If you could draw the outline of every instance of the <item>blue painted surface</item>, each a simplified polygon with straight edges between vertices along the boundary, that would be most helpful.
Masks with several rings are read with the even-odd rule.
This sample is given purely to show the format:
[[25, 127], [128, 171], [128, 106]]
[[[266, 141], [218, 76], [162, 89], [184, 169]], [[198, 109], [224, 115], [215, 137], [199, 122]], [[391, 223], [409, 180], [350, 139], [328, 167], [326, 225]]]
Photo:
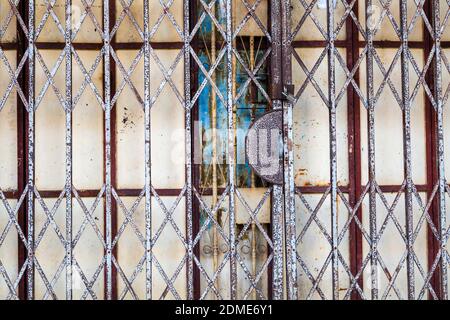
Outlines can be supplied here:
[[[255, 118], [259, 117], [267, 110], [268, 102], [253, 83], [252, 81], [237, 103], [236, 118], [236, 141], [237, 155], [236, 178], [238, 187], [251, 187], [251, 169], [245, 158], [245, 137], [249, 127]], [[212, 161], [212, 146], [211, 139], [207, 139], [207, 132], [210, 132], [212, 120], [211, 107], [212, 96], [215, 92], [208, 82], [199, 97], [199, 114], [200, 126], [203, 137], [202, 157], [203, 161], [201, 183], [202, 187], [211, 187], [211, 169], [208, 173], [208, 166]], [[226, 185], [226, 172], [227, 110], [221, 99], [216, 93], [217, 116], [217, 144], [219, 169], [218, 170], [218, 184], [221, 188]], [[225, 55], [215, 71], [216, 86], [226, 100], [226, 68]], [[201, 25], [199, 41], [205, 44], [210, 43], [213, 22], [208, 15]], [[248, 78], [246, 71], [236, 59], [236, 92], [238, 93]], [[225, 0], [218, 0], [215, 9], [217, 20], [225, 30]], [[212, 63], [209, 58], [210, 50], [203, 50], [197, 53], [205, 69], [209, 70]], [[265, 64], [257, 73], [257, 78], [263, 88], [267, 91], [267, 68]], [[249, 48], [240, 49], [239, 53], [246, 64], [250, 53]], [[199, 71], [198, 86], [205, 80], [205, 75]], [[260, 50], [255, 58], [255, 64], [262, 58], [264, 51]], [[217, 42], [222, 40], [220, 32], [216, 31]], [[255, 186], [260, 186], [264, 183], [257, 178]], [[257, 92], [253, 96], [253, 102], [251, 94], [252, 89]], [[248, 37], [244, 37], [243, 42], [248, 44]], [[204, 12], [201, 7], [198, 12], [199, 16]], [[260, 38], [256, 38], [255, 43], [256, 48]], [[217, 55], [222, 48], [217, 47]], [[220, 172], [224, 172], [224, 178]], [[241, 43], [240, 39], [236, 39]]]

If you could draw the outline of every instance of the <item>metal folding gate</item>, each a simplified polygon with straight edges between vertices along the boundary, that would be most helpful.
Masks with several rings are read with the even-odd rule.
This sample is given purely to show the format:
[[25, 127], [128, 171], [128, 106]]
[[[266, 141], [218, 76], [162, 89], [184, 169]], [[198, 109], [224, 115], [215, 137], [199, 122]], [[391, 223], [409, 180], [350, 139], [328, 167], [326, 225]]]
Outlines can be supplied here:
[[[448, 299], [448, 198], [450, 191], [446, 176], [445, 142], [448, 134], [446, 105], [449, 97], [450, 3], [444, 0], [277, 0], [145, 1], [121, 0], [7, 0], [0, 4], [0, 97], [0, 115], [12, 117], [0, 132], [5, 157], [1, 158], [0, 197], [4, 206], [0, 211], [0, 291], [3, 299], [224, 299]], [[250, 171], [242, 150], [249, 125], [269, 110], [282, 112], [282, 180], [269, 184]], [[400, 137], [390, 134], [396, 114]], [[401, 151], [388, 149], [391, 142]], [[10, 151], [12, 161], [4, 159]]]

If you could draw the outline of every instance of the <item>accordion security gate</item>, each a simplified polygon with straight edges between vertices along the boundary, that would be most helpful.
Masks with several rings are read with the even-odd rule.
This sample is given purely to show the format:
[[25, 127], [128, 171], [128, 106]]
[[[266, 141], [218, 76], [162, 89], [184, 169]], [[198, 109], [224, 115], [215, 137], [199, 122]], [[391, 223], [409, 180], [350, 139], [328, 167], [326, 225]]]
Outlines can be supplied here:
[[[7, 0], [0, 3], [0, 136], [1, 146], [0, 292], [3, 299], [360, 299], [448, 299], [448, 197], [446, 145], [450, 134], [448, 108], [450, 73], [450, 2], [442, 0], [377, 0], [207, 1]], [[248, 189], [243, 181], [238, 145], [243, 141], [237, 128], [245, 119], [246, 95], [253, 95], [251, 121], [255, 119], [254, 105], [263, 105], [260, 110], [283, 110], [283, 185], [267, 185], [251, 175]], [[217, 145], [196, 147], [209, 127], [215, 140], [223, 140], [224, 164], [217, 164]], [[212, 125], [200, 125], [204, 109]], [[204, 166], [210, 152], [212, 174]]]

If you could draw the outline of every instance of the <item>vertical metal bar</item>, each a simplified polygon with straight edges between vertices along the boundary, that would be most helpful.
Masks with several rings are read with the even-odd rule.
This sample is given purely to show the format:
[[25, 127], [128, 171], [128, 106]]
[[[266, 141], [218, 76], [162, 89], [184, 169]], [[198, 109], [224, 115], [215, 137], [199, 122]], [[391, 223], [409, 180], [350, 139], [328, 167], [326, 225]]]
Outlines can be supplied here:
[[227, 105], [228, 127], [228, 141], [227, 145], [228, 167], [229, 200], [229, 225], [230, 269], [230, 298], [234, 301], [237, 297], [237, 274], [236, 251], [236, 238], [235, 207], [235, 142], [234, 119], [235, 117], [233, 99], [233, 68], [232, 64], [233, 54], [233, 45], [232, 40], [233, 36], [232, 23], [232, 0], [226, 0], [226, 49], [227, 86]]
[[[293, 105], [290, 101], [283, 100], [283, 118], [284, 170], [284, 193], [286, 253], [286, 268], [287, 298], [290, 300], [298, 300], [297, 268], [297, 255], [295, 197], [295, 189], [293, 167], [294, 162], [293, 157]], [[291, 9], [290, 0], [282, 0], [281, 5], [282, 27], [281, 25], [282, 53], [282, 57], [283, 91], [287, 91], [287, 86], [292, 84], [291, 59], [292, 42], [291, 35], [291, 19], [290, 15]]]
[[[218, 178], [217, 171], [218, 150], [217, 145], [218, 141], [217, 126], [217, 101], [215, 92], [211, 91], [211, 110], [212, 148], [212, 201], [211, 206], [215, 208], [218, 198]], [[219, 254], [218, 241], [218, 231], [215, 225], [212, 228], [212, 238], [213, 256], [212, 263], [214, 272], [216, 272], [218, 267]], [[211, 27], [210, 60], [210, 65], [213, 65], [217, 56], [216, 51], [216, 29], [213, 23]], [[220, 290], [220, 282], [218, 276], [214, 284], [217, 290]], [[215, 3], [211, 9], [212, 16], [216, 15]], [[216, 84], [216, 71], [211, 76], [212, 81]], [[219, 216], [216, 210], [213, 215], [215, 220], [217, 221]]]
[[[272, 213], [271, 222], [272, 232], [273, 254], [272, 281], [268, 284], [272, 286], [272, 297], [275, 301], [283, 299], [283, 220], [283, 186], [278, 185], [274, 185], [272, 193]], [[270, 2], [270, 23], [272, 43], [272, 47], [270, 64], [271, 68], [270, 77], [270, 83], [272, 103], [272, 108], [282, 110], [282, 82], [283, 76], [282, 71], [282, 41], [281, 26], [282, 22], [281, 11], [281, 1], [276, 0]]]
[[[435, 117], [433, 105], [430, 99], [428, 97], [424, 98], [425, 104], [425, 119], [426, 147], [427, 197], [427, 201], [433, 201], [429, 209], [429, 213], [431, 220], [435, 226], [439, 226], [439, 199], [435, 194], [433, 189], [438, 180], [437, 157], [437, 140], [436, 136], [437, 130], [436, 117]], [[440, 242], [435, 236], [431, 227], [427, 223], [427, 260], [429, 268], [432, 266], [440, 248]], [[425, 66], [430, 54], [434, 54], [434, 30], [431, 35], [427, 27], [423, 29], [424, 53], [423, 62]], [[436, 268], [430, 279], [430, 285], [435, 290], [438, 297], [440, 293], [436, 288], [440, 288], [439, 280], [440, 274], [439, 268]], [[424, 12], [429, 21], [433, 22], [433, 1], [429, 1], [424, 4]], [[429, 88], [434, 88], [434, 72], [428, 72], [425, 77], [425, 81]], [[433, 299], [431, 292], [428, 292], [428, 298]]]
[[[191, 112], [191, 124], [190, 122], [191, 131], [190, 138], [192, 143], [190, 148], [191, 156], [190, 160], [192, 173], [192, 188], [200, 189], [201, 163], [195, 161], [197, 154], [196, 145], [197, 147], [200, 140], [199, 132], [196, 129], [195, 123], [199, 121], [199, 113], [198, 100], [194, 104], [189, 100]], [[196, 237], [200, 229], [200, 205], [199, 200], [194, 197], [191, 190], [192, 211], [187, 211], [187, 216], [191, 215], [192, 227], [192, 238]], [[198, 17], [198, 13], [197, 8], [198, 2], [194, 1], [184, 0], [190, 3], [185, 4], [185, 13], [189, 15], [188, 21], [189, 27], [186, 32], [190, 33], [195, 25]], [[196, 94], [198, 87], [199, 66], [195, 63], [190, 64], [190, 84], [189, 82], [190, 89], [189, 96], [191, 97]], [[200, 297], [201, 286], [200, 281], [200, 270], [192, 262], [193, 268], [192, 272], [193, 286], [193, 299], [199, 299]], [[195, 53], [199, 51], [199, 37], [197, 32], [190, 40], [189, 44]], [[198, 243], [192, 250], [191, 260], [195, 257], [200, 260], [200, 244]], [[186, 8], [186, 6], [189, 6], [189, 12]]]
[[366, 69], [366, 73], [368, 113], [368, 142], [369, 182], [370, 186], [369, 193], [369, 226], [370, 238], [371, 282], [371, 300], [378, 300], [378, 255], [377, 246], [378, 240], [376, 206], [376, 181], [375, 158], [375, 110], [374, 77], [374, 29], [370, 26], [368, 22], [370, 18], [369, 8], [372, 8], [372, 0], [366, 0], [366, 30], [367, 46]]
[[336, 112], [335, 81], [335, 43], [334, 20], [334, 14], [335, 12], [333, 0], [327, 0], [327, 24], [328, 46], [328, 92], [329, 124], [330, 146], [330, 161], [331, 207], [332, 261], [332, 282], [333, 299], [335, 300], [339, 299], [339, 278], [338, 267], [339, 263], [338, 256], [338, 236], [337, 205], [337, 141], [336, 132], [337, 128], [336, 119]]
[[293, 133], [292, 116], [293, 108], [292, 103], [284, 101], [283, 106], [284, 160], [284, 205], [285, 209], [286, 257], [287, 294], [289, 300], [298, 300], [297, 267], [297, 256], [296, 223], [295, 198], [295, 192], [293, 168], [293, 152], [292, 148], [293, 140]]
[[[282, 0], [276, 0], [270, 2], [270, 25], [272, 44], [271, 42], [272, 47], [270, 63], [271, 68], [270, 79], [270, 86], [271, 90], [270, 92], [272, 100], [279, 100], [283, 99], [282, 95], [283, 87], [283, 80], [282, 57], [282, 11]], [[274, 110], [275, 108], [278, 106], [274, 106]]]
[[440, 237], [440, 244], [441, 256], [440, 265], [441, 299], [446, 300], [448, 299], [448, 278], [446, 253], [448, 236], [446, 231], [447, 227], [446, 214], [446, 206], [445, 199], [446, 193], [445, 189], [446, 187], [444, 149], [444, 111], [442, 89], [442, 61], [441, 56], [442, 52], [441, 43], [441, 35], [440, 4], [440, 0], [434, 0], [433, 3], [434, 7], [433, 18], [434, 33], [435, 59], [434, 81], [435, 85], [434, 89], [435, 95], [437, 119], [437, 161], [439, 185], [439, 215]]
[[110, 34], [110, 15], [109, 0], [103, 0], [103, 31], [104, 77], [105, 81], [104, 98], [105, 126], [105, 173], [106, 195], [106, 221], [105, 225], [106, 249], [106, 300], [112, 300], [112, 217], [111, 212], [112, 200], [111, 191], [112, 187], [111, 182], [111, 85], [110, 78], [111, 74], [110, 51], [110, 43], [111, 39]]
[[[27, 129], [26, 125], [27, 121], [25, 104], [23, 103], [19, 93], [17, 93], [17, 149], [18, 195], [18, 199], [25, 191], [27, 184], [27, 144], [26, 146]], [[26, 36], [20, 24], [17, 24], [17, 63], [20, 62], [26, 53], [28, 43]], [[17, 235], [18, 243], [18, 274], [19, 274], [26, 260], [27, 252], [26, 246], [19, 235]], [[18, 209], [18, 222], [23, 231], [26, 235], [27, 226], [26, 205], [24, 204]], [[18, 81], [25, 95], [28, 100], [28, 74], [26, 66], [23, 71], [18, 76]], [[26, 277], [22, 277], [19, 282], [19, 299], [25, 300], [27, 295], [26, 284]], [[19, 2], [18, 9], [23, 20], [27, 23], [28, 19], [28, 10], [26, 2]]]
[[[361, 195], [361, 155], [360, 132], [360, 102], [358, 94], [352, 85], [349, 85], [347, 91], [347, 116], [348, 148], [349, 192], [349, 200], [353, 209], [356, 206]], [[350, 225], [349, 233], [351, 240], [349, 244], [350, 254], [350, 271], [355, 278], [362, 266], [362, 257], [363, 253], [362, 240], [362, 233], [358, 226], [356, 220], [353, 220]], [[347, 67], [351, 72], [355, 67], [360, 55], [358, 44], [359, 31], [350, 15], [348, 15], [346, 23], [346, 35], [347, 47], [346, 51], [347, 61]], [[353, 290], [351, 296], [351, 300], [358, 300], [362, 298], [357, 289]], [[358, 2], [355, 2], [352, 9], [353, 13], [359, 22], [359, 17]], [[362, 211], [360, 205], [356, 212], [356, 218], [362, 221]], [[356, 72], [353, 78], [358, 87], [360, 86], [359, 76], [359, 72]], [[363, 290], [363, 280], [360, 276], [357, 283]]]
[[34, 298], [34, 231], [34, 145], [35, 133], [34, 129], [35, 111], [34, 95], [35, 75], [35, 63], [34, 59], [35, 41], [35, 0], [29, 0], [28, 5], [29, 18], [28, 25], [28, 184], [27, 207], [27, 236], [28, 248], [27, 257], [28, 261], [27, 274], [27, 300], [33, 300]]
[[272, 226], [273, 257], [272, 280], [272, 298], [275, 300], [282, 300], [284, 292], [283, 287], [283, 215], [283, 190], [282, 186], [274, 185], [273, 187], [273, 191], [272, 218], [271, 222]]
[[184, 75], [185, 124], [185, 159], [186, 163], [185, 167], [186, 187], [186, 208], [188, 252], [187, 269], [187, 300], [194, 300], [194, 283], [193, 236], [193, 207], [192, 164], [192, 132], [191, 128], [192, 124], [191, 113], [192, 115], [191, 94], [191, 77], [190, 54], [190, 5], [189, 0], [184, 0], [183, 3], [184, 13], [183, 17], [184, 21]]
[[413, 301], [415, 294], [414, 271], [413, 242], [413, 237], [414, 227], [413, 223], [412, 192], [413, 184], [412, 180], [411, 151], [411, 109], [409, 83], [409, 60], [408, 37], [408, 19], [407, 14], [408, 0], [401, 0], [400, 4], [401, 26], [400, 25], [402, 47], [401, 64], [402, 93], [403, 109], [403, 147], [404, 173], [406, 181], [405, 199], [406, 217], [407, 257], [407, 271], [408, 293], [408, 298]]
[[146, 236], [145, 240], [146, 268], [146, 297], [148, 300], [152, 299], [152, 223], [151, 200], [151, 105], [150, 82], [151, 71], [150, 68], [150, 23], [149, 0], [144, 0], [144, 94], [145, 128], [145, 214]]
[[[117, 163], [116, 159], [117, 151], [117, 133], [116, 135], [117, 108], [113, 110], [114, 105], [111, 105], [110, 122], [110, 148], [111, 170], [110, 168], [111, 176], [111, 188], [117, 185]], [[116, 237], [118, 229], [118, 207], [116, 202], [112, 196], [111, 199], [111, 240]], [[110, 75], [109, 79], [110, 87], [110, 97], [114, 97], [116, 92], [116, 75], [117, 73], [115, 60], [110, 58]], [[118, 292], [117, 281], [118, 271], [112, 264], [111, 275], [111, 300], [117, 300]], [[109, 12], [109, 24], [110, 22], [109, 30], [113, 30], [116, 20], [116, 5], [117, 1], [110, 1]], [[109, 39], [111, 48], [115, 48], [117, 32]], [[112, 249], [111, 255], [118, 259], [117, 252], [118, 246], [114, 246]], [[106, 210], [103, 211], [106, 215]]]
[[66, 0], [65, 3], [65, 66], [65, 79], [66, 83], [65, 92], [65, 100], [66, 152], [66, 177], [65, 186], [66, 208], [66, 232], [65, 247], [66, 255], [65, 260], [66, 270], [66, 300], [72, 300], [72, 54], [71, 50], [72, 46], [72, 0]]

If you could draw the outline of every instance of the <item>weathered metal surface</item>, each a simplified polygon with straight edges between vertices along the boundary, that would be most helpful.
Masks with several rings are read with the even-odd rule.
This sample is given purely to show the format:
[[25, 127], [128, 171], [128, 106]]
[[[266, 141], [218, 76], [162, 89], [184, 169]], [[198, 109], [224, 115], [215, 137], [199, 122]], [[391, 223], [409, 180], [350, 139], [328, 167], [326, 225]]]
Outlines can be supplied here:
[[34, 143], [35, 133], [34, 129], [35, 111], [35, 94], [34, 92], [35, 76], [35, 5], [34, 0], [30, 0], [28, 8], [28, 78], [28, 99], [27, 110], [28, 114], [27, 139], [28, 143], [27, 150], [27, 162], [28, 166], [27, 177], [27, 261], [27, 272], [26, 276], [27, 282], [27, 299], [31, 301], [34, 297], [34, 272], [35, 258], [34, 253], [35, 249], [34, 238], [34, 150]]
[[[302, 40], [326, 40], [327, 36], [327, 32], [326, 28], [327, 22], [327, 5], [328, 0], [309, 1], [297, 0], [292, 2], [292, 8], [291, 12], [292, 22], [292, 29], [293, 41]], [[343, 3], [344, 2], [333, 0], [333, 5], [334, 15], [336, 19], [336, 22], [346, 16], [346, 8]], [[346, 29], [342, 29], [337, 35], [337, 40], [346, 40]]]
[[66, 222], [65, 226], [66, 230], [65, 241], [65, 254], [66, 276], [66, 292], [65, 296], [66, 300], [73, 300], [73, 290], [72, 286], [73, 268], [72, 264], [73, 258], [72, 244], [73, 240], [73, 231], [72, 224], [73, 220], [72, 203], [72, 187], [73, 183], [72, 166], [73, 155], [72, 142], [72, 136], [73, 132], [72, 127], [72, 112], [73, 108], [72, 91], [72, 0], [67, 0], [65, 3], [65, 31], [64, 35], [65, 41], [65, 81], [66, 85], [65, 90], [65, 107], [66, 147], [65, 154], [66, 158], [65, 183], [66, 211]]
[[[445, 160], [445, 142], [448, 136], [449, 62], [448, 2], [444, 0], [383, 2], [375, 1], [293, 0], [269, 2], [265, 1], [185, 1], [13, 0], [0, 3], [0, 198], [0, 294], [5, 298], [47, 299], [268, 298], [346, 299], [351, 298], [394, 299], [448, 299], [448, 164]], [[249, 123], [268, 109], [282, 110], [283, 152], [283, 185], [268, 186], [249, 172], [248, 163], [241, 163], [243, 140]], [[224, 129], [217, 141], [223, 141], [223, 162], [215, 168], [217, 178], [212, 186], [197, 169], [196, 116], [201, 108], [207, 112], [212, 94], [217, 101], [216, 129]], [[288, 99], [282, 94], [294, 85], [297, 91]], [[313, 110], [315, 123], [303, 124]], [[350, 243], [354, 234], [361, 240], [355, 245]], [[314, 245], [318, 254], [304, 251]], [[212, 232], [216, 241], [208, 241]]]
[[[444, 61], [445, 53], [442, 49], [441, 44], [441, 40], [445, 33], [445, 25], [442, 24], [441, 15], [441, 10], [442, 2], [434, 0], [433, 3], [434, 12], [433, 13], [433, 20], [434, 32], [433, 36], [434, 40], [435, 56], [434, 77], [435, 81], [434, 98], [436, 102], [437, 130], [436, 134], [437, 138], [437, 151], [438, 183], [439, 221], [439, 252], [438, 256], [440, 267], [441, 299], [448, 300], [448, 262], [449, 264], [447, 244], [448, 240], [446, 202], [447, 183], [445, 171], [445, 162], [444, 153], [445, 149], [444, 142], [444, 116], [443, 79], [443, 70], [444, 64], [448, 67], [448, 63]], [[448, 13], [449, 8], [443, 10]]]
[[[284, 238], [284, 209], [283, 192], [284, 186], [275, 185], [273, 188], [273, 198], [271, 212], [271, 224], [272, 230], [273, 252], [272, 280], [273, 284], [272, 289], [272, 298], [276, 300], [284, 299], [286, 291], [284, 286], [285, 282], [284, 251], [285, 253]], [[270, 28], [272, 39], [271, 64], [271, 79], [270, 83], [271, 87], [272, 108], [282, 112], [283, 107], [282, 100], [283, 84], [282, 33], [282, 6], [280, 1], [270, 1]], [[284, 145], [283, 147], [283, 158], [284, 156]]]
[[339, 299], [339, 275], [338, 238], [337, 203], [338, 192], [337, 177], [337, 146], [336, 135], [337, 137], [336, 116], [337, 111], [335, 75], [336, 71], [335, 42], [335, 9], [333, 0], [327, 0], [327, 30], [328, 52], [328, 97], [329, 119], [330, 147], [330, 180], [331, 190], [330, 192], [331, 208], [330, 217], [331, 215], [332, 263], [333, 300]]
[[106, 205], [105, 226], [105, 256], [106, 260], [105, 265], [105, 270], [106, 285], [105, 296], [106, 300], [111, 300], [113, 287], [112, 286], [113, 261], [112, 250], [112, 198], [111, 145], [111, 97], [111, 83], [110, 79], [111, 75], [111, 39], [112, 41], [110, 26], [110, 5], [109, 1], [105, 0], [103, 2], [103, 42], [104, 76], [105, 80], [103, 105], [105, 113], [104, 114], [104, 129], [105, 151], [104, 155], [105, 159], [105, 201]]
[[[377, 30], [374, 34], [373, 41], [399, 41], [399, 34], [397, 29], [400, 25], [401, 17], [400, 3], [391, 1], [393, 2], [386, 3], [387, 10], [383, 7], [379, 1], [372, 1], [370, 2], [360, 1], [359, 12], [359, 17], [363, 17], [367, 14], [369, 19], [359, 19], [362, 28], [366, 29], [366, 21], [373, 23], [378, 25]], [[419, 4], [423, 6], [425, 1], [420, 0], [418, 1], [414, 0], [407, 3], [407, 19], [409, 22], [410, 29], [408, 37], [410, 41], [419, 41], [423, 40], [423, 32], [426, 27], [424, 21], [416, 15], [417, 7]], [[362, 32], [359, 36], [360, 40], [364, 39]]]
[[[301, 91], [293, 111], [294, 157], [294, 177], [296, 186], [322, 186], [327, 185], [330, 175], [329, 167], [330, 163], [329, 157], [323, 157], [322, 154], [328, 154], [329, 148], [329, 136], [328, 131], [321, 128], [328, 128], [329, 112], [326, 104], [313, 85], [308, 85], [309, 79], [325, 93], [328, 80], [328, 70], [324, 48], [293, 48], [292, 82]], [[348, 163], [348, 137], [344, 130], [347, 126], [347, 105], [341, 100], [347, 97], [343, 95], [339, 104], [339, 111], [336, 116], [337, 126], [337, 157], [338, 163]], [[346, 166], [340, 166], [337, 173], [339, 185], [348, 185], [350, 169]], [[346, 84], [346, 73], [338, 67], [336, 73], [336, 87], [341, 88]], [[320, 58], [324, 58], [310, 74], [306, 70], [311, 68]], [[341, 48], [335, 48], [344, 57], [347, 50]], [[301, 65], [295, 61], [302, 61]]]
[[[297, 242], [295, 202], [295, 186], [293, 170], [294, 157], [293, 148], [293, 103], [287, 100], [282, 102], [283, 118], [283, 140], [284, 184], [283, 186], [284, 196], [285, 228], [286, 232], [285, 238], [286, 248], [286, 284], [287, 298], [291, 300], [298, 299], [297, 259]], [[292, 50], [291, 17], [291, 0], [283, 0], [281, 3], [281, 32], [282, 54], [283, 92], [285, 92], [286, 86], [292, 85], [291, 58]]]
[[413, 300], [415, 296], [415, 287], [414, 272], [415, 268], [413, 248], [413, 231], [414, 225], [412, 213], [413, 199], [413, 183], [412, 179], [411, 150], [411, 105], [409, 83], [409, 69], [410, 55], [408, 49], [409, 27], [407, 13], [408, 1], [402, 0], [400, 4], [400, 13], [401, 21], [400, 28], [402, 47], [401, 63], [402, 67], [401, 73], [402, 77], [402, 86], [403, 134], [403, 140], [404, 144], [403, 148], [404, 156], [404, 172], [406, 184], [405, 188], [406, 216], [406, 232], [407, 264], [408, 286], [408, 299]]
[[[339, 224], [337, 253], [342, 251], [339, 245], [346, 236], [346, 230], [352, 222], [356, 222], [356, 232], [363, 235], [364, 254], [357, 269], [349, 269], [345, 258], [339, 257], [339, 264], [334, 266], [343, 271], [348, 280], [338, 281], [341, 288], [349, 281], [348, 288], [343, 298], [353, 297], [355, 292], [362, 298], [367, 298], [366, 293], [372, 291], [371, 298], [424, 297], [424, 292], [428, 292], [430, 297], [436, 298], [436, 285], [430, 283], [431, 277], [435, 274], [438, 255], [426, 269], [426, 236], [422, 229], [430, 227], [431, 239], [435, 238], [436, 229], [430, 217], [430, 206], [436, 191], [429, 189], [430, 198], [426, 202], [419, 190], [429, 190], [423, 187], [426, 180], [425, 168], [433, 165], [425, 159], [425, 123], [423, 98], [433, 100], [430, 89], [423, 79], [433, 59], [433, 53], [428, 57], [421, 54], [422, 32], [425, 26], [431, 33], [430, 22], [425, 14], [423, 1], [404, 2], [402, 11], [399, 3], [381, 3], [368, 1], [359, 5], [359, 17], [353, 1], [339, 3], [335, 10], [332, 5], [332, 1], [323, 1], [321, 18], [317, 18], [316, 12], [319, 1], [306, 2], [300, 1], [299, 7], [307, 13], [293, 20], [293, 38], [308, 30], [307, 35], [314, 34], [307, 25], [318, 33], [314, 40], [296, 41], [293, 45], [299, 53], [292, 52], [295, 58], [293, 68], [298, 64], [307, 77], [295, 86], [300, 88], [296, 95], [297, 101], [304, 99], [309, 102], [317, 96], [328, 107], [334, 102], [324, 88], [336, 88], [336, 101], [341, 100], [348, 85], [353, 86], [357, 103], [363, 107], [361, 128], [356, 128], [356, 139], [361, 134], [361, 140], [356, 140], [355, 148], [361, 147], [362, 156], [361, 171], [349, 171], [357, 180], [363, 175], [360, 197], [354, 200], [353, 208], [343, 201], [349, 212], [349, 219], [342, 228]], [[305, 263], [301, 250], [298, 255], [299, 264], [309, 279], [302, 282], [306, 286], [313, 282], [313, 288], [308, 297], [332, 298], [321, 289], [330, 283], [323, 278], [329, 267], [334, 272], [332, 257], [336, 254], [332, 231], [321, 227], [323, 218], [317, 218], [317, 212], [324, 204], [319, 202], [316, 208], [306, 199], [304, 193], [317, 193], [325, 191], [323, 199], [333, 194], [333, 174], [343, 172], [341, 164], [334, 168], [330, 161], [330, 181], [297, 186], [298, 193], [304, 205], [311, 209], [311, 221], [318, 225], [321, 232], [318, 237], [325, 237], [332, 250], [325, 262]], [[360, 42], [353, 36], [347, 35], [348, 42], [361, 49], [355, 60], [344, 61], [336, 49], [330, 51], [330, 46], [349, 46], [338, 41], [342, 24], [346, 20], [355, 25]], [[384, 244], [400, 236], [405, 243], [404, 250], [390, 255]], [[323, 134], [328, 130], [330, 137], [334, 137], [333, 126], [339, 128], [340, 121], [334, 125], [330, 116], [330, 125], [317, 125], [315, 135]], [[409, 228], [399, 228], [394, 210], [405, 213], [408, 218]], [[370, 198], [369, 214], [360, 221], [357, 214], [365, 200]], [[333, 81], [331, 74], [337, 76], [338, 64], [343, 68], [347, 78], [342, 89], [337, 77]], [[324, 50], [315, 57], [308, 56], [310, 63], [306, 58], [310, 46]], [[390, 202], [385, 200], [389, 191], [398, 193], [398, 198]], [[338, 182], [338, 200], [347, 190]], [[395, 161], [405, 168], [405, 176], [399, 175], [398, 165], [394, 166]], [[328, 21], [322, 16], [331, 9], [335, 11], [333, 17], [328, 16]], [[308, 225], [302, 231], [299, 242], [312, 227]], [[324, 58], [327, 54], [337, 61], [335, 66]], [[392, 43], [380, 41], [384, 34], [389, 36]], [[399, 114], [400, 118], [386, 116], [386, 111]], [[398, 203], [405, 194], [406, 205], [402, 208]], [[401, 256], [400, 262], [391, 264], [394, 256]], [[338, 14], [340, 4], [346, 8], [343, 15]], [[316, 80], [327, 73], [326, 80], [322, 83]], [[400, 135], [388, 132], [394, 130], [406, 138], [394, 139]], [[390, 58], [384, 57], [389, 50], [395, 51]], [[326, 63], [327, 69], [319, 73], [320, 66]], [[348, 115], [359, 123], [359, 115]], [[334, 156], [332, 138], [329, 150]], [[338, 107], [335, 114], [340, 116], [342, 108]], [[404, 104], [410, 107], [405, 116]], [[384, 211], [388, 205], [388, 216], [384, 217]], [[334, 32], [330, 35], [329, 28], [332, 24]], [[405, 63], [400, 64], [402, 53]], [[306, 104], [299, 103], [298, 109]], [[338, 147], [337, 154], [343, 155]], [[410, 273], [406, 272], [408, 262]], [[331, 23], [330, 18], [334, 18], [335, 23]], [[364, 278], [364, 289], [361, 284]], [[375, 167], [375, 161], [380, 164]], [[353, 255], [359, 252], [349, 252]]]
[[273, 188], [273, 194], [274, 201], [272, 205], [272, 217], [271, 222], [272, 226], [273, 256], [274, 256], [273, 260], [272, 283], [273, 281], [273, 294], [272, 298], [275, 300], [280, 300], [284, 299], [284, 281], [283, 274], [284, 276], [283, 257], [283, 249], [284, 245], [283, 236], [283, 228], [284, 224], [283, 215], [282, 186], [276, 185]]
[[280, 151], [283, 149], [282, 134], [282, 130], [283, 114], [281, 110], [276, 110], [267, 113], [255, 120], [250, 127], [246, 137], [246, 156], [252, 169], [262, 178], [268, 182], [279, 185], [283, 183], [283, 163]]

